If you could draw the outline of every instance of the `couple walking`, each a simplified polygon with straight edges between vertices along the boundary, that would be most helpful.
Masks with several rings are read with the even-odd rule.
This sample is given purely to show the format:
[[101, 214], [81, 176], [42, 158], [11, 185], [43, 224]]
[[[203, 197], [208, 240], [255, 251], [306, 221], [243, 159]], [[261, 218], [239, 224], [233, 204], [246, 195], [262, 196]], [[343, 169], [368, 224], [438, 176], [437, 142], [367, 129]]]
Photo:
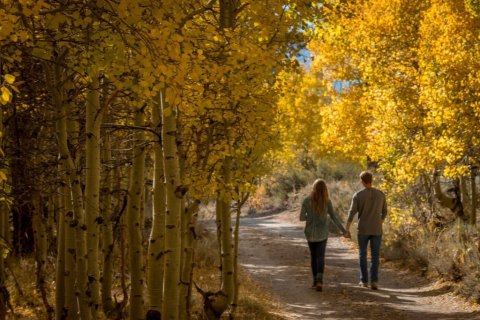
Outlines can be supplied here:
[[[378, 280], [379, 262], [382, 233], [382, 225], [387, 213], [387, 209], [385, 195], [379, 190], [372, 187], [373, 177], [370, 172], [364, 171], [359, 175], [364, 189], [354, 194], [348, 214], [347, 224], [344, 228], [329, 198], [328, 191], [325, 181], [319, 179], [314, 182], [311, 194], [303, 200], [300, 216], [300, 221], [306, 221], [305, 234], [310, 251], [312, 275], [314, 280], [312, 287], [318, 291], [322, 291], [325, 260], [325, 254], [328, 235], [328, 214], [336, 226], [343, 232], [343, 236], [347, 238], [351, 237], [349, 229], [355, 215], [358, 214], [358, 234], [360, 277], [360, 286], [368, 288], [369, 276], [371, 289], [378, 290]], [[370, 241], [371, 257], [370, 274], [368, 273], [367, 258], [367, 249]]]

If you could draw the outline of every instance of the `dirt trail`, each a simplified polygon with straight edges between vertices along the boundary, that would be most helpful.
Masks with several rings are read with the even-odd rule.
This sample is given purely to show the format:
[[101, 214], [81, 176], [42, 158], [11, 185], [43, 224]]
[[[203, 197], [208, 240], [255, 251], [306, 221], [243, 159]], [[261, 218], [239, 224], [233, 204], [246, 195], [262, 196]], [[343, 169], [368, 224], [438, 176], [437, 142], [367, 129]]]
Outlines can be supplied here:
[[297, 211], [292, 210], [273, 215], [246, 217], [241, 220], [240, 263], [255, 279], [279, 301], [284, 310], [277, 310], [279, 319], [377, 319], [404, 320], [419, 319], [423, 320], [472, 319], [480, 319], [480, 308], [466, 303], [461, 299], [455, 296], [443, 286], [406, 272], [401, 272], [381, 266], [379, 286], [380, 290], [376, 291], [358, 287], [357, 252], [347, 240], [340, 237], [331, 236], [328, 240], [323, 292], [317, 292], [311, 289], [311, 274], [309, 264], [309, 253], [303, 233], [303, 224], [297, 221]]

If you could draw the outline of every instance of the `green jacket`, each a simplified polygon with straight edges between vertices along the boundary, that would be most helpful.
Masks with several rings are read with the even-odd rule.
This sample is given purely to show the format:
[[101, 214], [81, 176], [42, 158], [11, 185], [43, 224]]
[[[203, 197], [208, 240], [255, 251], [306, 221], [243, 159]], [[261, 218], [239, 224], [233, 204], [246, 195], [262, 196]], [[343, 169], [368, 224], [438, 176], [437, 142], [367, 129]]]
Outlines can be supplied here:
[[312, 206], [312, 202], [309, 195], [303, 202], [300, 213], [300, 221], [306, 221], [306, 225], [304, 230], [306, 238], [308, 242], [318, 242], [326, 240], [328, 238], [329, 224], [329, 220], [327, 216], [329, 215], [331, 219], [338, 228], [345, 234], [345, 230], [339, 217], [335, 211], [333, 207], [332, 203], [330, 199], [328, 199], [325, 209], [328, 214], [317, 214]]

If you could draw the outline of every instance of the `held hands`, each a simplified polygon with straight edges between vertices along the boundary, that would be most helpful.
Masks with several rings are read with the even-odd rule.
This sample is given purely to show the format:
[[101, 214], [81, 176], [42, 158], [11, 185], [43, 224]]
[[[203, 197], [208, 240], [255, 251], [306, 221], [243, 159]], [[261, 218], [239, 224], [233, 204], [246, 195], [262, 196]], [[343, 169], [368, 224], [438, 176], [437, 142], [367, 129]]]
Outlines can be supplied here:
[[345, 233], [342, 235], [346, 238], [351, 238], [350, 229], [350, 227], [351, 221], [347, 221], [345, 228]]

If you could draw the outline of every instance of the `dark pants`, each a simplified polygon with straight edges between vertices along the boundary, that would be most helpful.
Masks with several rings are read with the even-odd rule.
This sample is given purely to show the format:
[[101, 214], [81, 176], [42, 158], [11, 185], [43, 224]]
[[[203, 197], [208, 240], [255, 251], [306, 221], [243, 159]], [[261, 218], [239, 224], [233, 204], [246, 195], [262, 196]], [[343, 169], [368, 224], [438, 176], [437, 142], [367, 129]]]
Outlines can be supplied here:
[[310, 250], [311, 262], [311, 266], [313, 278], [315, 283], [323, 281], [323, 277], [325, 261], [325, 255], [327, 240], [317, 242], [307, 242]]
[[359, 252], [360, 272], [360, 280], [364, 283], [368, 283], [369, 277], [367, 263], [368, 265], [367, 258], [368, 242], [370, 242], [371, 257], [370, 274], [370, 278], [371, 282], [378, 282], [379, 265], [380, 251], [382, 235], [358, 235]]

